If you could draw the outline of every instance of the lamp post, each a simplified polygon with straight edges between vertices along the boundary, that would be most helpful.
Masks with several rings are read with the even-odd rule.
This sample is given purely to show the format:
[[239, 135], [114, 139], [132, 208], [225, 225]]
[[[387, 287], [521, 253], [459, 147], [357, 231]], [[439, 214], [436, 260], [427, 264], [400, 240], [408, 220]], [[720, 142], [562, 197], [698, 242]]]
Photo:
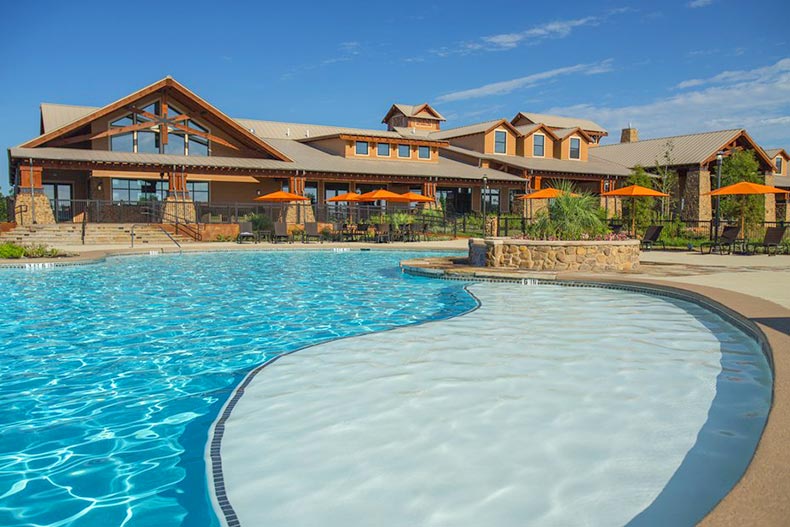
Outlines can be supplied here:
[[483, 187], [481, 195], [481, 202], [483, 222], [483, 232], [484, 238], [487, 234], [486, 207], [487, 182], [487, 176], [483, 175]]
[[[714, 224], [714, 244], [718, 243], [719, 230], [720, 214], [720, 196], [716, 196], [716, 206]], [[717, 190], [721, 188], [721, 172], [723, 156], [723, 152], [718, 152], [716, 159], [717, 159]]]

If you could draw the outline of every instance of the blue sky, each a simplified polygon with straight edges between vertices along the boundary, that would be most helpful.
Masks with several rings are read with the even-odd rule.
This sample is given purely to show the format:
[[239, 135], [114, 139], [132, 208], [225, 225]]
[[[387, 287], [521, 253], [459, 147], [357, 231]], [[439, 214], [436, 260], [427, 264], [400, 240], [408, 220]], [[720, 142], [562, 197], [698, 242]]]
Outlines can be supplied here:
[[[535, 2], [530, 0], [489, 2], [215, 2], [76, 2], [10, 2], [3, 5], [5, 24], [0, 34], [1, 86], [0, 144], [6, 149], [38, 135], [40, 102], [101, 106], [170, 74], [231, 116], [376, 128], [392, 102], [430, 102], [448, 118], [447, 127], [514, 115], [519, 111], [566, 114], [595, 120], [610, 130], [609, 141], [618, 140], [620, 128], [631, 122], [645, 138], [727, 128], [746, 128], [764, 147], [790, 147], [790, 2], [783, 0], [745, 2], [733, 0]], [[7, 192], [7, 157], [2, 155], [2, 187]]]

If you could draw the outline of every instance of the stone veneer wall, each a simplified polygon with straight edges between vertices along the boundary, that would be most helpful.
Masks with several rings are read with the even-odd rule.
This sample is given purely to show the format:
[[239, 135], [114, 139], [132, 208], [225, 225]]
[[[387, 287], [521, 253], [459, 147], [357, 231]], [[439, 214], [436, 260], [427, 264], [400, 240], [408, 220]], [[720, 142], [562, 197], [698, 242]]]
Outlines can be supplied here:
[[505, 238], [496, 238], [476, 239], [469, 240], [469, 259], [471, 266], [508, 268], [537, 271], [570, 272], [621, 272], [637, 270], [639, 264], [640, 244], [638, 240], [615, 241], [558, 241], [524, 240]]
[[[33, 193], [22, 191], [15, 195], [14, 207], [15, 221], [18, 225], [47, 224], [54, 224], [55, 220], [54, 215], [49, 198], [42, 192], [37, 191]], [[35, 212], [35, 218], [32, 216]]]

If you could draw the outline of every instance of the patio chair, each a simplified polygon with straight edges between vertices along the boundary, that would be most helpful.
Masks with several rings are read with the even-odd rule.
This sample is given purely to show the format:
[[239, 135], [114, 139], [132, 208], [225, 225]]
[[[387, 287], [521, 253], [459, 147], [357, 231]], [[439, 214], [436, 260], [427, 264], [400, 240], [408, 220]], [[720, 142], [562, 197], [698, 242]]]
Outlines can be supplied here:
[[237, 243], [241, 244], [245, 240], [253, 241], [257, 243], [257, 238], [253, 231], [252, 222], [239, 222], [239, 233], [237, 237]]
[[292, 242], [291, 236], [288, 233], [287, 227], [287, 223], [283, 222], [276, 222], [274, 225], [274, 232], [272, 236], [272, 241], [275, 243], [283, 239], [287, 241]]
[[736, 243], [738, 243], [738, 237], [740, 234], [740, 226], [726, 226], [723, 230], [717, 242], [712, 241], [704, 242], [700, 245], [700, 250], [703, 255], [705, 252], [704, 248], [708, 248], [708, 254], [709, 254], [718, 249], [719, 254], [724, 254], [724, 250], [727, 249], [727, 253], [731, 254]]
[[781, 246], [787, 227], [784, 226], [778, 227], [767, 227], [762, 243], [752, 243], [747, 245], [746, 249], [748, 254], [754, 254], [758, 252], [758, 249], [763, 248], [768, 255], [771, 255], [771, 248], [774, 249], [773, 253], [774, 255], [778, 254], [779, 248]]
[[651, 250], [654, 244], [661, 244], [662, 249], [665, 249], [665, 243], [658, 239], [664, 227], [660, 225], [652, 225], [654, 226], [649, 226], [646, 230], [643, 238], [640, 242], [640, 248], [647, 250]]
[[369, 241], [368, 233], [370, 226], [368, 223], [358, 223], [357, 225], [356, 232], [360, 240], [365, 241]]
[[317, 240], [323, 244], [323, 239], [321, 235], [318, 230], [318, 222], [305, 222], [304, 226], [304, 230], [302, 238], [303, 243], [307, 243], [312, 238]]
[[391, 241], [390, 224], [375, 224], [375, 243], [387, 243]]

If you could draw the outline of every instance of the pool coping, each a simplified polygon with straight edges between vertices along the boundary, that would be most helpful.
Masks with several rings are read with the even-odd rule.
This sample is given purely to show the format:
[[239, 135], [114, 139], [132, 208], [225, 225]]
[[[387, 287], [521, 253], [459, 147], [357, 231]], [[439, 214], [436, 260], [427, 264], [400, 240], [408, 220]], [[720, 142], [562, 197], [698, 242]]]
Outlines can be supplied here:
[[441, 279], [477, 282], [494, 281], [499, 282], [544, 283], [562, 286], [622, 289], [691, 301], [720, 315], [757, 340], [766, 356], [773, 375], [771, 404], [764, 429], [747, 469], [736, 484], [699, 524], [704, 526], [785, 525], [790, 514], [790, 453], [787, 448], [790, 443], [790, 317], [790, 309], [764, 299], [720, 288], [676, 282], [668, 282], [636, 275], [594, 275], [578, 273], [548, 274], [513, 271], [501, 272], [479, 268], [456, 272], [421, 262], [401, 262], [402, 272]]

